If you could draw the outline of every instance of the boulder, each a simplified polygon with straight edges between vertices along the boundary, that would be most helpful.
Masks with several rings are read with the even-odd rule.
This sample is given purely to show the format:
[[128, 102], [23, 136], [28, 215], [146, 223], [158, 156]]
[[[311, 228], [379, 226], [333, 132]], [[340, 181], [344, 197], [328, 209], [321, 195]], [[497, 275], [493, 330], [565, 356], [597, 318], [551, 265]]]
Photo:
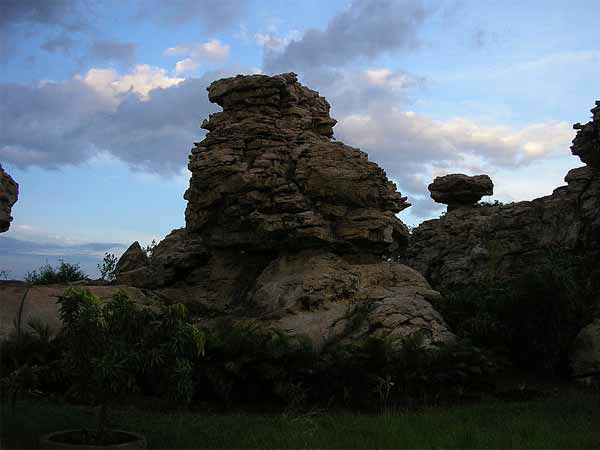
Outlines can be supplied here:
[[571, 355], [571, 363], [574, 377], [583, 381], [591, 381], [592, 378], [600, 379], [600, 319], [596, 319], [580, 331], [576, 339], [573, 347], [573, 351]]
[[492, 181], [488, 175], [483, 175], [469, 176], [462, 174], [451, 174], [437, 178], [428, 186], [432, 199], [438, 203], [447, 204], [449, 210], [459, 207], [468, 206], [472, 206], [478, 202], [484, 196], [493, 195], [493, 185]]
[[18, 198], [18, 185], [7, 172], [5, 172], [0, 163], [0, 232], [7, 232], [10, 226], [10, 223], [13, 219], [11, 215], [11, 210]]
[[135, 241], [123, 254], [119, 260], [116, 265], [116, 272], [126, 272], [132, 270], [138, 269], [145, 266], [149, 265], [149, 259], [145, 251], [143, 250], [138, 241]]

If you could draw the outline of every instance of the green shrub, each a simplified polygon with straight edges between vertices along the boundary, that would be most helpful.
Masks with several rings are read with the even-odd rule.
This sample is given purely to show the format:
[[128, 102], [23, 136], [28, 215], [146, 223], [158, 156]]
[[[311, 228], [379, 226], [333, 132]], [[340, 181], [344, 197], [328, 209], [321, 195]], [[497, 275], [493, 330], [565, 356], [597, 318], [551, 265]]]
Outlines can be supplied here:
[[204, 336], [201, 331], [186, 321], [186, 308], [181, 304], [166, 306], [158, 310], [138, 307], [123, 291], [116, 293], [110, 302], [103, 303], [87, 290], [70, 288], [58, 298], [63, 326], [64, 353], [60, 361], [72, 384], [68, 393], [80, 401], [87, 400], [99, 406], [100, 410], [96, 440], [102, 440], [105, 427], [107, 405], [119, 399], [125, 394], [139, 390], [138, 378], [149, 372], [160, 378], [169, 396], [187, 404], [193, 396], [192, 369], [195, 360], [204, 353]]
[[113, 254], [106, 252], [103, 258], [102, 264], [98, 264], [97, 266], [103, 280], [110, 282], [114, 281], [116, 277], [116, 272], [115, 274], [116, 267], [117, 261], [118, 263], [118, 258]]
[[43, 265], [39, 269], [31, 271], [26, 274], [25, 279], [29, 284], [37, 285], [58, 284], [70, 283], [80, 281], [89, 280], [88, 276], [83, 272], [78, 264], [74, 264], [68, 263], [63, 260], [59, 260], [59, 265], [55, 268], [48, 264]]
[[502, 282], [480, 283], [457, 289], [450, 290], [434, 305], [455, 332], [461, 337], [469, 339], [474, 345], [506, 352], [515, 366], [552, 375], [569, 376], [568, 356], [574, 339], [579, 331], [592, 320], [595, 307], [600, 299], [600, 275], [593, 273], [595, 265], [581, 258], [573, 257], [560, 252], [550, 252], [545, 263], [512, 280]]

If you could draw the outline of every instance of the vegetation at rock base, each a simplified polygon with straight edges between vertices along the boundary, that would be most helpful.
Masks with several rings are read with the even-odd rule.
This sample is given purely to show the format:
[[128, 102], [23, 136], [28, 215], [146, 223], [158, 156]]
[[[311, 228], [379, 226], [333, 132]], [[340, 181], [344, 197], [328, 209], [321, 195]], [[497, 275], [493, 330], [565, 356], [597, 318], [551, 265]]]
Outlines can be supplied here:
[[574, 340], [578, 332], [593, 319], [600, 297], [600, 278], [593, 262], [579, 257], [571, 257], [559, 252], [549, 252], [545, 265], [534, 268], [513, 280], [496, 280], [492, 277], [487, 281], [449, 291], [434, 305], [457, 334], [477, 346], [495, 350], [506, 355], [512, 363], [518, 367], [549, 375], [569, 376], [569, 354]]
[[113, 282], [116, 278], [116, 265], [118, 261], [116, 255], [106, 252], [103, 258], [102, 263], [97, 265], [99, 271], [102, 279], [108, 282]]
[[79, 265], [66, 262], [63, 260], [59, 260], [58, 266], [54, 267], [49, 264], [45, 264], [38, 269], [28, 272], [25, 277], [26, 282], [33, 285], [59, 284], [61, 283], [65, 284], [89, 279], [87, 275], [82, 271]]

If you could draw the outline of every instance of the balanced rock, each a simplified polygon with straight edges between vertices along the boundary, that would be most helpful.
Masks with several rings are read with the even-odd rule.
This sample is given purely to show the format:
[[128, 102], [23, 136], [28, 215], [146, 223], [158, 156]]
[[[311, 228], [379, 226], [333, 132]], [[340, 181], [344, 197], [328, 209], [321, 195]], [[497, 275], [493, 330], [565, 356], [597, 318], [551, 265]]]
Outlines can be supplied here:
[[582, 162], [597, 169], [600, 169], [600, 101], [596, 101], [596, 106], [591, 111], [593, 116], [593, 120], [584, 125], [578, 123], [574, 125], [574, 129], [579, 130], [571, 147], [572, 154], [578, 156]]
[[123, 284], [137, 286], [150, 282], [149, 278], [150, 274], [147, 270], [150, 262], [146, 252], [143, 250], [138, 241], [135, 241], [123, 254], [116, 265], [115, 270], [117, 284]]
[[449, 210], [457, 207], [466, 206], [471, 206], [478, 202], [484, 196], [493, 195], [493, 183], [489, 176], [485, 175], [468, 176], [463, 174], [450, 174], [442, 177], [436, 177], [434, 181], [428, 187], [434, 201], [438, 203], [447, 204]]
[[9, 231], [10, 223], [13, 219], [11, 216], [11, 210], [18, 198], [18, 185], [7, 172], [5, 172], [0, 163], [0, 232]]
[[209, 99], [223, 107], [223, 112], [213, 114], [201, 126], [209, 131], [204, 140], [193, 147], [189, 165], [192, 176], [187, 193], [186, 230], [201, 235], [208, 247], [230, 248], [234, 247], [252, 250], [302, 249], [318, 246], [363, 252], [380, 253], [408, 238], [408, 230], [395, 214], [410, 206], [387, 178], [384, 171], [368, 159], [364, 152], [331, 140], [335, 120], [329, 117], [329, 103], [317, 93], [299, 84], [295, 74], [290, 73], [271, 77], [263, 75], [241, 76], [219, 80], [208, 86]]
[[[589, 164], [583, 167], [570, 170], [564, 178], [568, 185], [556, 188], [551, 195], [532, 200], [502, 205], [481, 206], [476, 208], [458, 208], [451, 210], [442, 218], [425, 221], [414, 230], [407, 250], [405, 262], [423, 274], [436, 289], [447, 290], [457, 286], [490, 279], [513, 279], [536, 267], [542, 266], [547, 263], [550, 251], [559, 251], [574, 257], [597, 261], [600, 256], [600, 170]], [[573, 149], [581, 149], [579, 155], [586, 155], [586, 161], [592, 161], [598, 141], [590, 138], [591, 129], [600, 131], [600, 119], [581, 127], [573, 143]], [[439, 177], [430, 187], [433, 196], [438, 186], [452, 185], [448, 182], [441, 183]], [[480, 193], [489, 184], [491, 193], [491, 181], [483, 181]], [[454, 175], [440, 178], [454, 180]], [[461, 184], [457, 182], [458, 190], [462, 192]], [[449, 189], [441, 189], [445, 196]]]

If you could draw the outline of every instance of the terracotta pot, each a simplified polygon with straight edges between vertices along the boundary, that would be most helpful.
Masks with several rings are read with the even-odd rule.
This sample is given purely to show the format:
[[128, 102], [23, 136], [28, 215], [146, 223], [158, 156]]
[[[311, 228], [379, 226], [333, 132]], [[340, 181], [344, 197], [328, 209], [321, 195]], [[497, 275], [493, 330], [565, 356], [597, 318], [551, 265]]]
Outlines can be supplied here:
[[66, 430], [55, 432], [42, 436], [39, 441], [41, 449], [125, 449], [138, 450], [147, 448], [147, 442], [145, 437], [140, 434], [126, 431], [110, 429], [106, 430], [106, 433], [109, 433], [118, 438], [121, 443], [104, 445], [88, 445], [75, 443], [78, 435], [82, 435], [85, 430], [77, 429]]

